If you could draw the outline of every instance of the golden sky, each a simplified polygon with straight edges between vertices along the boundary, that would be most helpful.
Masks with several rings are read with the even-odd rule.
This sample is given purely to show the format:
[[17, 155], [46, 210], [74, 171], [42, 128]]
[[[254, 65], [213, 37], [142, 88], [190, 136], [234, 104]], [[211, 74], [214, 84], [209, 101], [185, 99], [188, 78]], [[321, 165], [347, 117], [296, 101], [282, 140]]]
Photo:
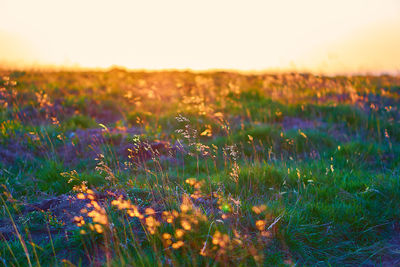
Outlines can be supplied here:
[[257, 70], [294, 70], [324, 73], [384, 72], [400, 73], [400, 0], [276, 0], [272, 1], [238, 0], [138, 0], [108, 0], [0, 0], [0, 64], [22, 67], [57, 66], [96, 68], [105, 68], [116, 65], [132, 69], [191, 69], [196, 70], [219, 69]]

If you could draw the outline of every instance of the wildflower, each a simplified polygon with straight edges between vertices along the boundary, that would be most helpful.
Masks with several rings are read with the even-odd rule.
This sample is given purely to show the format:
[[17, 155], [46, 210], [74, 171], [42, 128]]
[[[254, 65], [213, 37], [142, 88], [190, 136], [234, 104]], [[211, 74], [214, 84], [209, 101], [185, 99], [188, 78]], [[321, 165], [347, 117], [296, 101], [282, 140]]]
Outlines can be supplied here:
[[184, 213], [185, 213], [192, 209], [192, 204], [189, 197], [187, 195], [183, 195], [182, 204], [180, 206], [181, 211]]
[[383, 134], [385, 134], [385, 138], [389, 139], [390, 138], [388, 133], [387, 129], [385, 129], [385, 133]]
[[268, 238], [272, 236], [271, 232], [269, 231], [261, 231], [261, 235], [264, 237], [267, 237]]
[[160, 222], [156, 220], [153, 216], [150, 216], [145, 219], [145, 223], [149, 232], [151, 233], [149, 234], [155, 234], [157, 227], [160, 226]]
[[201, 256], [207, 256], [207, 254], [205, 250], [203, 249], [201, 249], [199, 253]]
[[204, 196], [203, 195], [201, 192], [202, 191], [197, 190], [192, 194], [189, 196], [194, 199], [198, 199]]
[[79, 216], [76, 216], [73, 218], [78, 227], [80, 227], [84, 225], [85, 223], [84, 218], [81, 216], [77, 217]]
[[146, 208], [145, 211], [146, 215], [155, 215], [155, 213], [154, 209], [150, 208]]
[[229, 236], [226, 234], [222, 234], [218, 231], [216, 231], [213, 236], [212, 243], [221, 247], [221, 248], [225, 248], [229, 244], [230, 240]]
[[256, 225], [257, 229], [261, 231], [264, 230], [266, 223], [264, 220], [258, 220], [257, 222], [256, 220]]
[[306, 139], [307, 139], [307, 135], [303, 132], [300, 130], [299, 129], [299, 134]]
[[167, 240], [172, 238], [171, 234], [168, 233], [164, 233], [162, 236], [163, 239]]
[[242, 245], [243, 243], [240, 239], [236, 238], [234, 238], [233, 241], [239, 245]]
[[181, 204], [181, 206], [180, 207], [182, 212], [185, 213], [188, 211], [189, 211], [190, 207], [189, 205], [185, 204]]
[[94, 224], [94, 229], [95, 229], [97, 233], [102, 233], [103, 231], [103, 229], [101, 225], [99, 224]]
[[172, 212], [167, 211], [163, 211], [162, 215], [162, 219], [167, 222], [167, 223], [172, 224], [174, 220], [174, 216], [173, 216]]
[[200, 135], [203, 136], [211, 137], [212, 135], [212, 130], [211, 125], [207, 125], [206, 128]]
[[180, 240], [181, 241], [177, 241], [177, 242], [172, 244], [172, 248], [177, 249], [178, 249], [184, 245], [184, 242]]
[[135, 205], [133, 208], [127, 211], [127, 214], [131, 217], [136, 217], [140, 219], [143, 219], [144, 217], [143, 215], [139, 213], [138, 209]]
[[189, 178], [185, 180], [186, 183], [192, 186], [194, 186], [196, 183], [196, 179], [194, 178]]
[[108, 224], [108, 220], [106, 215], [103, 213], [97, 210], [93, 210], [87, 213], [87, 215], [93, 219], [93, 221], [104, 225]]
[[189, 231], [190, 229], [191, 231], [191, 226], [189, 222], [187, 220], [183, 220], [182, 219], [181, 224], [183, 228], [184, 229]]
[[183, 237], [184, 233], [185, 233], [184, 230], [180, 229], [178, 229], [175, 231], [175, 235], [178, 239], [179, 238]]
[[86, 192], [88, 193], [86, 194], [94, 195], [95, 194], [93, 190], [89, 189], [88, 188]]

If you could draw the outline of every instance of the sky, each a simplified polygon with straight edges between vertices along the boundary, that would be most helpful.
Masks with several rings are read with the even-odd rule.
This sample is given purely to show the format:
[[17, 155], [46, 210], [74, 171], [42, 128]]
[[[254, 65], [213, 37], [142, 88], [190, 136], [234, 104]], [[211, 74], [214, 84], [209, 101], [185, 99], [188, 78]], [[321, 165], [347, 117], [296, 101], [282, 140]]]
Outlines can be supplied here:
[[265, 0], [203, 0], [199, 1], [185, 0], [116, 0], [110, 1], [94, 0], [0, 0], [0, 66], [24, 67], [29, 68], [43, 66], [95, 68], [107, 68], [111, 66], [119, 66], [131, 69], [187, 69], [198, 70], [221, 69], [251, 71], [306, 71], [320, 73], [352, 73], [381, 72], [400, 73], [400, 0], [277, 0], [273, 1]]

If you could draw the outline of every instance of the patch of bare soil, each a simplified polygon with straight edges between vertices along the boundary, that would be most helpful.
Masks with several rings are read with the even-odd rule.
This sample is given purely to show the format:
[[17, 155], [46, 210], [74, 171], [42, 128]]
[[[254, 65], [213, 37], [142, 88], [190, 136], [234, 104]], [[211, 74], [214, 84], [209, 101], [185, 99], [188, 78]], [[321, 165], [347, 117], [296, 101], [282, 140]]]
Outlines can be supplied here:
[[340, 142], [345, 143], [351, 141], [354, 137], [355, 136], [350, 136], [352, 135], [348, 133], [348, 129], [343, 125], [339, 124], [330, 124], [330, 127], [326, 129], [326, 133], [331, 136], [337, 140], [342, 141]]
[[359, 265], [363, 266], [368, 267], [373, 267], [377, 266], [384, 267], [400, 266], [400, 223], [393, 223], [392, 227], [393, 227], [392, 235], [388, 242], [380, 249], [378, 249], [371, 255], [369, 259], [368, 259]]
[[68, 136], [69, 140], [65, 144], [65, 145], [58, 148], [57, 153], [64, 162], [66, 164], [77, 164], [83, 158], [88, 159], [92, 159], [96, 158], [98, 154], [102, 154], [102, 150], [104, 150], [104, 146], [108, 146], [117, 156], [121, 156], [127, 160], [129, 159], [136, 162], [146, 161], [156, 156], [158, 159], [175, 162], [175, 153], [183, 148], [177, 145], [172, 145], [168, 142], [164, 141], [140, 141], [135, 143], [130, 140], [126, 140], [128, 135], [136, 135], [142, 132], [141, 128], [132, 127], [127, 129], [111, 129], [107, 131], [103, 129], [93, 129], [79, 130], [69, 133]]
[[[30, 234], [34, 240], [49, 239], [49, 231], [53, 234], [70, 232], [77, 228], [73, 223], [73, 217], [79, 215], [81, 209], [85, 207], [86, 202], [67, 195], [61, 195], [61, 196], [45, 199], [38, 203], [30, 204], [25, 204], [22, 209], [21, 214], [12, 218], [19, 231], [23, 231], [21, 227], [24, 224], [30, 225], [40, 223], [29, 229]], [[5, 218], [0, 221], [0, 237], [7, 239], [11, 239], [16, 237], [16, 232], [12, 222], [11, 218]], [[47, 212], [56, 218], [59, 223], [61, 224], [56, 227], [47, 224], [42, 221], [35, 222], [38, 219], [33, 217], [34, 215], [44, 213], [42, 212]]]
[[[83, 216], [86, 222], [89, 217], [81, 212], [90, 201], [86, 199], [78, 199], [74, 196], [64, 194], [56, 197], [49, 197], [37, 203], [29, 204], [19, 204], [21, 211], [19, 215], [14, 215], [13, 218], [4, 218], [0, 219], [0, 242], [8, 240], [15, 240], [18, 238], [16, 229], [23, 238], [25, 242], [32, 242], [39, 245], [50, 243], [50, 237], [52, 240], [61, 239], [67, 243], [72, 236], [74, 231], [79, 229], [75, 223], [74, 216]], [[95, 253], [87, 256], [81, 259], [84, 266], [103, 266], [104, 260], [104, 249], [100, 246], [95, 248]], [[96, 191], [95, 200], [103, 206], [110, 205], [111, 201], [119, 196], [125, 196], [125, 192], [117, 190], [113, 191], [100, 192]], [[79, 261], [79, 256], [75, 255], [76, 248], [66, 246], [61, 250], [57, 252], [57, 258], [75, 262]], [[38, 215], [43, 215], [48, 214], [52, 215], [51, 223], [48, 218], [44, 221], [42, 216], [38, 217]], [[138, 225], [137, 229], [140, 229]]]
[[26, 149], [21, 143], [16, 140], [9, 140], [9, 142], [5, 144], [0, 144], [0, 161], [6, 164], [7, 165], [12, 164], [18, 159], [25, 161], [27, 161], [31, 160], [35, 157], [34, 153]]
[[[25, 231], [23, 226], [27, 226], [33, 242], [43, 241], [49, 239], [49, 231], [51, 234], [53, 239], [58, 236], [67, 238], [73, 231], [78, 229], [73, 218], [76, 216], [83, 216], [86, 221], [88, 219], [87, 215], [80, 212], [82, 211], [90, 201], [86, 199], [83, 200], [71, 195], [64, 194], [59, 196], [46, 198], [39, 202], [30, 204], [19, 204], [21, 207], [21, 211], [19, 215], [14, 215], [13, 218], [4, 218], [0, 219], [0, 240], [4, 239], [9, 240], [17, 238], [15, 227], [16, 226], [20, 234], [23, 235]], [[109, 190], [104, 192], [96, 192], [96, 201], [101, 204], [108, 205], [111, 201], [119, 196], [126, 196], [125, 192], [121, 191], [113, 191]], [[52, 222], [47, 221], [50, 219], [43, 219], [46, 213], [52, 216]]]
[[392, 237], [389, 241], [388, 243], [386, 252], [382, 259], [383, 260], [376, 265], [388, 267], [391, 266], [400, 266], [400, 224], [398, 223], [394, 225], [394, 231]]
[[284, 117], [283, 121], [281, 123], [283, 130], [287, 131], [288, 130], [299, 129], [303, 130], [307, 129], [311, 129], [316, 128], [322, 125], [322, 122], [315, 120], [305, 120], [301, 118], [295, 117]]
[[343, 124], [337, 123], [325, 123], [321, 121], [317, 120], [306, 120], [301, 118], [295, 117], [285, 117], [281, 123], [281, 125], [284, 131], [293, 130], [305, 130], [309, 129], [322, 128], [324, 132], [336, 139], [342, 142], [347, 142], [354, 138], [348, 131], [348, 130]]

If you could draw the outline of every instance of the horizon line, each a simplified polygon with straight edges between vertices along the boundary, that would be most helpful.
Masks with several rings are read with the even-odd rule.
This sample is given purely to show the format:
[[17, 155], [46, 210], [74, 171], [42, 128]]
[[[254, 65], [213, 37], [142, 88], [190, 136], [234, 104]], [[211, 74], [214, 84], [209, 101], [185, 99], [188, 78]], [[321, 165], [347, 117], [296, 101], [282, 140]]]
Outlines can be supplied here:
[[48, 72], [109, 72], [115, 70], [130, 72], [180, 72], [203, 73], [223, 72], [236, 73], [250, 75], [252, 74], [257, 75], [268, 75], [297, 73], [300, 74], [310, 74], [316, 76], [383, 76], [387, 75], [392, 76], [400, 76], [400, 68], [395, 70], [372, 70], [350, 71], [322, 71], [324, 70], [317, 71], [305, 68], [276, 68], [254, 69], [221, 68], [199, 68], [199, 69], [187, 67], [187, 68], [174, 67], [168, 68], [131, 68], [121, 65], [114, 64], [107, 67], [87, 67], [76, 64], [61, 65], [55, 64], [26, 64], [22, 65], [6, 63], [0, 61], [0, 71], [24, 71], [39, 72], [41, 71]]

